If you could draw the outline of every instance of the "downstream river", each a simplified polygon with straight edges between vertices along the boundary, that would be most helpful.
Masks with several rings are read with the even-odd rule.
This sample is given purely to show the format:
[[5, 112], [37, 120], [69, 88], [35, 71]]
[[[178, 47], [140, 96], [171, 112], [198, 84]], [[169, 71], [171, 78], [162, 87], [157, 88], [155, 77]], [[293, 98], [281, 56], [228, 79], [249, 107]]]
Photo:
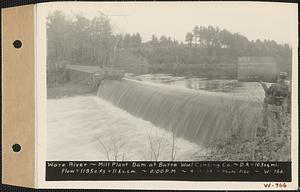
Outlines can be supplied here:
[[57, 99], [48, 99], [47, 110], [47, 160], [136, 160], [182, 160], [194, 160], [195, 153], [204, 152], [199, 146], [181, 138], [177, 138], [171, 133], [139, 118], [133, 116], [127, 112], [94, 95], [68, 97]]

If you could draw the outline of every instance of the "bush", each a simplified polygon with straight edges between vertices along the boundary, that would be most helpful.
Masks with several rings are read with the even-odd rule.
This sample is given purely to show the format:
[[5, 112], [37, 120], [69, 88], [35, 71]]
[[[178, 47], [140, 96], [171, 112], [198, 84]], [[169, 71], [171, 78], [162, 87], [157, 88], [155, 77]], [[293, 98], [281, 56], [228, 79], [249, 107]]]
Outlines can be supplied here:
[[242, 139], [236, 135], [232, 135], [229, 139], [218, 141], [211, 142], [209, 146], [209, 150], [206, 155], [196, 155], [197, 159], [205, 160], [218, 161], [291, 161], [291, 133], [290, 114], [283, 119], [283, 125], [279, 131], [277, 135], [270, 134], [266, 127], [258, 127], [256, 134], [254, 138], [250, 140]]
[[65, 67], [66, 66], [60, 66], [62, 67], [57, 67], [51, 70], [47, 70], [47, 87], [54, 87], [58, 85], [59, 84], [63, 84], [69, 81], [69, 78], [68, 73]]

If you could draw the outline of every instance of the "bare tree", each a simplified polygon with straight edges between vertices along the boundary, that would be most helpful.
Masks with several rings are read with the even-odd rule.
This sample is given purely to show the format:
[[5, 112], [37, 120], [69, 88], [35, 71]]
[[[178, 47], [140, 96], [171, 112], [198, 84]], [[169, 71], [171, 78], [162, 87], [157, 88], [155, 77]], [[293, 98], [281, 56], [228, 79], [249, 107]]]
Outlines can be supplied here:
[[121, 155], [121, 157], [122, 162], [125, 158], [125, 153], [123, 153], [121, 154], [121, 150], [124, 145], [125, 144], [121, 142], [123, 141], [118, 138], [115, 138], [114, 134], [111, 131], [110, 136], [111, 136], [109, 146], [105, 146], [105, 144], [101, 141], [100, 137], [97, 137], [97, 139], [99, 143], [104, 150], [106, 154], [107, 159], [109, 162], [111, 156], [113, 157], [114, 161], [118, 161]]

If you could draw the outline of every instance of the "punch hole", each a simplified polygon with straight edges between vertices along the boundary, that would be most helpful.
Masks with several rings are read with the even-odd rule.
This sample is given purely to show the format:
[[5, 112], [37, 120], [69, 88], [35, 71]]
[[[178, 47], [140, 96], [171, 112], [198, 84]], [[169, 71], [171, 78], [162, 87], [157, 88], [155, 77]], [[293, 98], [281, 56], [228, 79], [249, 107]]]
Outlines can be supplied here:
[[21, 48], [22, 46], [22, 42], [20, 40], [16, 40], [13, 42], [13, 46], [17, 49]]
[[20, 152], [21, 150], [21, 145], [19, 144], [13, 144], [12, 147], [13, 151], [16, 152]]

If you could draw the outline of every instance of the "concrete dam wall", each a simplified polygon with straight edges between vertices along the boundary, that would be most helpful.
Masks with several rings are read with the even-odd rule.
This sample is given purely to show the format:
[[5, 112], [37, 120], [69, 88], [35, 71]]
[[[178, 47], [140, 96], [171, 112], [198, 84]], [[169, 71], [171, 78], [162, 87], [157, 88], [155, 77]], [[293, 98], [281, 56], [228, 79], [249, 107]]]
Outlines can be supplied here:
[[172, 132], [178, 137], [184, 138], [190, 141], [204, 146], [214, 141], [227, 138], [233, 135], [239, 136], [241, 138], [250, 139], [255, 133], [256, 128], [261, 120], [261, 116], [262, 107], [260, 102], [256, 101], [252, 101], [246, 97], [211, 92], [190, 90], [182, 88], [182, 89], [164, 85], [159, 85], [131, 80], [127, 79], [123, 79], [119, 81], [106, 79], [102, 81], [99, 87], [97, 95], [105, 100], [137, 117], [141, 118], [152, 123], [157, 126]]

